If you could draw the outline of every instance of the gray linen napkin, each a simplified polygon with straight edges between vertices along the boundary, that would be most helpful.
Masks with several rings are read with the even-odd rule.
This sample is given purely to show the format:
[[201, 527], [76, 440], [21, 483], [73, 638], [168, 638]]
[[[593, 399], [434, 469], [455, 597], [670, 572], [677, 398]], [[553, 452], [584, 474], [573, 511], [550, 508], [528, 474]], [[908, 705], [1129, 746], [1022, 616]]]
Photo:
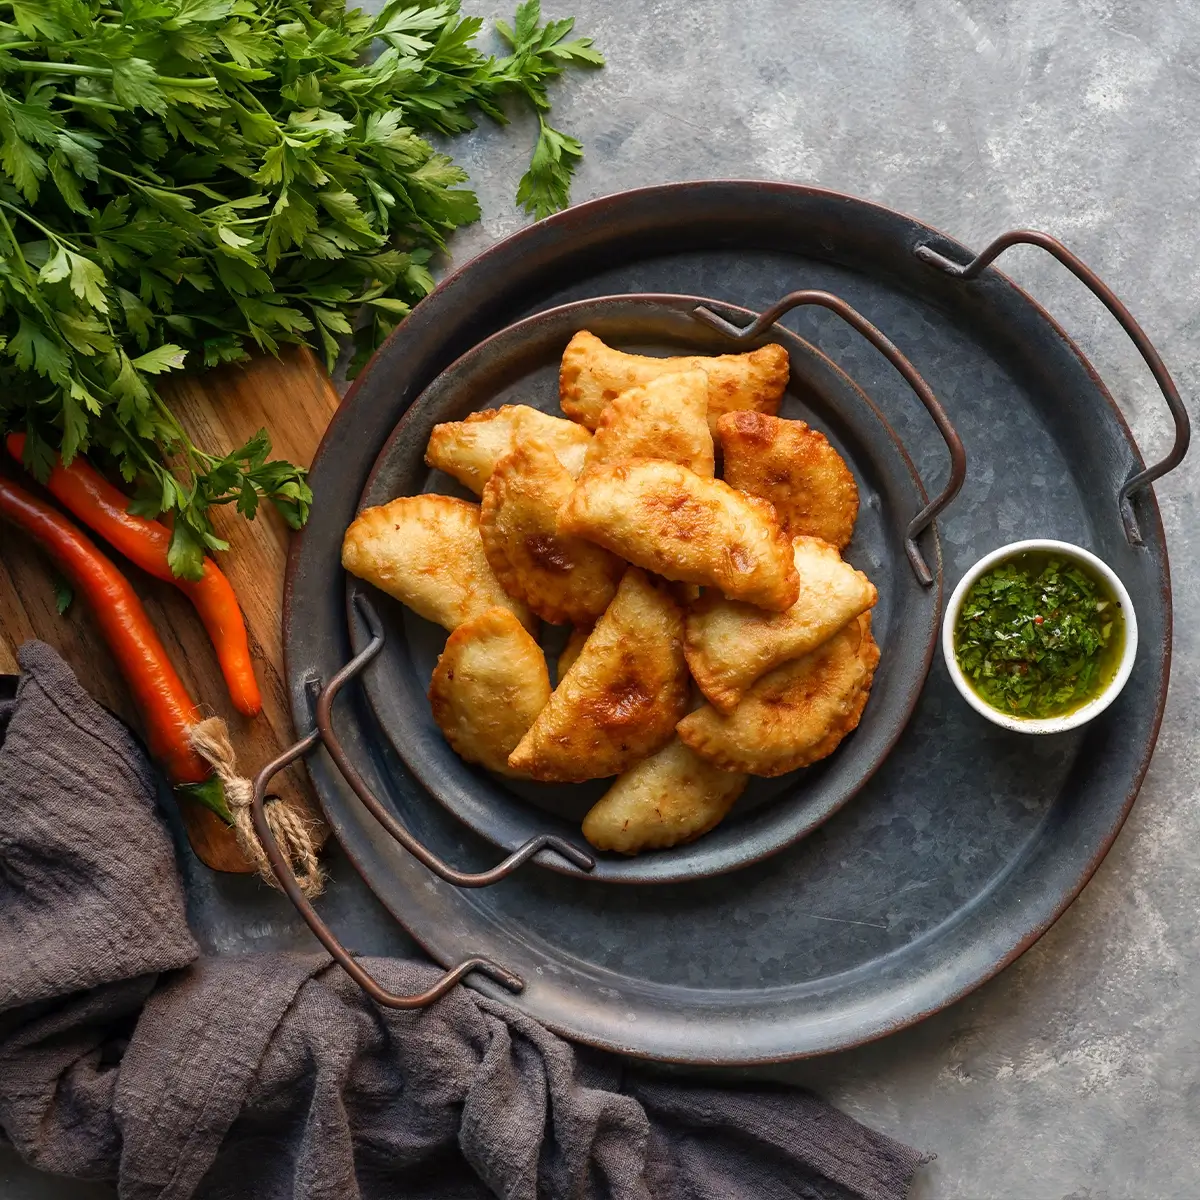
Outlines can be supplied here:
[[[62, 1174], [117, 1180], [121, 1197], [353, 1200], [360, 1197], [664, 1200], [902, 1199], [922, 1156], [800, 1091], [760, 1087], [734, 1090], [653, 1080], [608, 1057], [578, 1050], [511, 1008], [461, 987], [423, 1012], [381, 1011], [322, 954], [202, 958], [188, 930], [170, 839], [156, 808], [153, 772], [131, 734], [85, 694], [51, 648], [31, 642], [20, 653], [23, 675], [16, 700], [0, 706], [0, 1127], [30, 1164]], [[437, 972], [419, 961], [372, 961], [371, 970], [395, 990], [426, 987]]]

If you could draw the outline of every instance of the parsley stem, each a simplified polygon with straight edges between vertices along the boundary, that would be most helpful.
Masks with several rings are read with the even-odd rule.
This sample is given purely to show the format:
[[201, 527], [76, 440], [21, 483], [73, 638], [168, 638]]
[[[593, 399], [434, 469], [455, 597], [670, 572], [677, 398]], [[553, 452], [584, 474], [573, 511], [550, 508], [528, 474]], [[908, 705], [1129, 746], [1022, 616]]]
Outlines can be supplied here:
[[[31, 60], [21, 60], [18, 65], [21, 71], [38, 74], [61, 74], [85, 77], [112, 79], [114, 75], [114, 68], [92, 66], [87, 64], [65, 63]], [[188, 87], [213, 88], [218, 86], [218, 80], [211, 76], [199, 77], [170, 77], [154, 75], [152, 80], [159, 85], [170, 87]]]
[[171, 428], [178, 438], [189, 461], [189, 469], [194, 477], [196, 475], [195, 462], [198, 453], [182, 424], [166, 404], [157, 389], [152, 389], [151, 393], [155, 406], [165, 423]]
[[144, 464], [147, 474], [152, 476], [163, 473], [165, 470], [161, 462], [150, 454], [143, 441], [132, 432], [126, 423], [117, 418], [115, 422], [127, 440], [130, 451], [137, 454]]
[[[20, 247], [11, 224], [1, 211], [0, 213], [0, 228], [6, 236], [12, 248], [22, 274], [34, 290], [36, 296], [36, 279]], [[9, 207], [6, 203], [3, 207]]]
[[219, 81], [215, 78], [210, 76], [198, 77], [175, 77], [155, 76], [155, 82], [168, 87], [188, 87], [213, 88], [219, 86]]
[[[25, 220], [36, 228], [57, 244], [65, 246], [77, 253], [82, 253], [81, 247], [44, 225], [23, 209], [11, 204], [6, 201], [0, 200], [0, 208], [4, 208]], [[5, 225], [11, 234], [11, 229], [6, 220]]]
[[[38, 283], [37, 279], [23, 253], [12, 226], [0, 210], [0, 228], [7, 237], [20, 271], [28, 284], [27, 297], [44, 322], [42, 333], [55, 343], [62, 352], [69, 356], [71, 351], [56, 323]], [[5, 203], [4, 207], [11, 207]]]
[[118, 113], [123, 113], [127, 110], [121, 105], [91, 97], [75, 95], [68, 95], [62, 98], [67, 102], [77, 106], [90, 107]]
[[[152, 180], [142, 179], [126, 174], [102, 164], [98, 164], [98, 169], [103, 173], [138, 187], [146, 188], [151, 187], [159, 191], [176, 192], [187, 190], [187, 187], [173, 186], [156, 179]], [[192, 185], [193, 190], [201, 185]]]
[[38, 74], [61, 74], [88, 77], [111, 78], [113, 74], [113, 69], [82, 64], [60, 63], [31, 60], [21, 60], [18, 67], [23, 71]]

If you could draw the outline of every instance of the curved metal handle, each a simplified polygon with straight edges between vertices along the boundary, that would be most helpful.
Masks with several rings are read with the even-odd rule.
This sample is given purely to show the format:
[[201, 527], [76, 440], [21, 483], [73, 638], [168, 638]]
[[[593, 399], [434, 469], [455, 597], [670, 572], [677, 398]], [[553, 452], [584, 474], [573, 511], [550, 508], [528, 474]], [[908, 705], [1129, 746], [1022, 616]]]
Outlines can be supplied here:
[[455, 966], [424, 992], [405, 996], [387, 991], [354, 959], [316, 912], [303, 891], [270, 830], [265, 808], [267, 787], [274, 776], [319, 745], [325, 745], [337, 767], [362, 802], [385, 830], [421, 863], [444, 880], [459, 887], [483, 887], [498, 882], [543, 850], [553, 851], [584, 872], [595, 868], [595, 858], [563, 839], [549, 834], [533, 838], [488, 872], [465, 873], [452, 868], [421, 843], [383, 807], [345, 753], [332, 725], [332, 707], [340, 690], [375, 658], [384, 644], [385, 636], [381, 620], [365, 597], [356, 592], [353, 603], [371, 633], [371, 641], [320, 690], [316, 702], [317, 727], [260, 770], [254, 782], [251, 810], [253, 824], [278, 882], [320, 942], [344, 970], [381, 1006], [402, 1009], [422, 1008], [439, 998], [471, 972], [477, 970], [515, 993], [524, 988], [523, 979], [487, 958], [474, 957]]
[[464, 873], [448, 865], [419, 841], [382, 805], [346, 754], [333, 726], [333, 705], [344, 684], [361, 672], [383, 647], [385, 637], [382, 622], [367, 598], [357, 591], [354, 596], [354, 606], [367, 625], [372, 638], [365, 648], [333, 677], [321, 693], [316, 706], [317, 733], [341, 774], [371, 814], [389, 834], [424, 865], [447, 882], [462, 888], [486, 887], [503, 879], [543, 850], [553, 851], [582, 871], [591, 871], [596, 863], [592, 856], [564, 839], [553, 835], [541, 835], [531, 839], [492, 869], [478, 873]]
[[1094, 294], [1115, 318], [1129, 337], [1150, 370], [1164, 397], [1175, 425], [1175, 441], [1170, 451], [1161, 461], [1130, 476], [1119, 491], [1118, 500], [1127, 539], [1132, 545], [1142, 545], [1142, 539], [1130, 502], [1131, 496], [1178, 466], [1185, 456], [1190, 442], [1190, 419], [1173, 381], [1156, 349], [1129, 310], [1096, 274], [1062, 243], [1050, 235], [1035, 230], [1016, 230], [1001, 235], [965, 265], [957, 263], [926, 244], [917, 245], [914, 252], [918, 258], [952, 276], [967, 281], [974, 279], [1003, 252], [1014, 245], [1025, 244], [1036, 246], [1050, 253]]
[[950, 453], [951, 467], [949, 478], [942, 492], [925, 506], [908, 524], [905, 539], [906, 554], [918, 579], [925, 586], [931, 585], [934, 578], [915, 540], [951, 502], [961, 489], [966, 476], [966, 454], [960, 438], [931, 389], [912, 364], [884, 334], [844, 300], [828, 292], [816, 290], [802, 290], [789, 294], [761, 314], [748, 326], [741, 329], [704, 306], [697, 306], [692, 315], [727, 336], [736, 343], [746, 343], [758, 337], [794, 308], [806, 305], [816, 305], [834, 312], [854, 328], [891, 362], [923, 404], [943, 437]]
[[315, 935], [334, 959], [371, 998], [384, 1007], [399, 1009], [422, 1008], [440, 998], [472, 971], [479, 971], [516, 994], [523, 990], [524, 982], [520, 977], [488, 959], [476, 957], [465, 960], [444, 974], [426, 991], [410, 995], [393, 993], [381, 986], [356, 960], [319, 916], [301, 889], [286, 858], [280, 850], [270, 829], [265, 810], [266, 789], [275, 775], [315, 747], [320, 741], [320, 731], [314, 730], [262, 769], [255, 778], [251, 810], [254, 827], [270, 863], [276, 879]]

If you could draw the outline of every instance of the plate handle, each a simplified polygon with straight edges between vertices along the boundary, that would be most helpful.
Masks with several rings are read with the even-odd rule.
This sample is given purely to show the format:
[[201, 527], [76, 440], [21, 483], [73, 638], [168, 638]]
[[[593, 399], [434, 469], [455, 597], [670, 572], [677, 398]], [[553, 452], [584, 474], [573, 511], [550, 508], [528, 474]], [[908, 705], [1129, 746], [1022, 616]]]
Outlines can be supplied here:
[[333, 705], [343, 686], [363, 671], [384, 646], [385, 635], [382, 623], [370, 602], [362, 593], [355, 591], [352, 605], [369, 629], [370, 640], [366, 647], [333, 677], [319, 695], [316, 706], [316, 730], [339, 771], [363, 804], [389, 835], [430, 870], [444, 880], [460, 888], [486, 887], [498, 882], [542, 851], [554, 852], [582, 871], [590, 871], [596, 866], [593, 856], [556, 835], [545, 834], [530, 839], [495, 867], [485, 872], [467, 873], [456, 870], [423, 845], [381, 803], [347, 755], [333, 725]]
[[692, 316], [724, 334], [737, 344], [749, 343], [766, 332], [786, 313], [797, 307], [815, 305], [832, 311], [853, 327], [891, 362], [923, 404], [943, 437], [950, 455], [951, 466], [949, 478], [941, 493], [921, 509], [910, 521], [905, 533], [905, 549], [912, 569], [922, 585], [930, 586], [935, 578], [915, 540], [952, 501], [961, 489], [966, 476], [966, 455], [961, 439], [929, 386], [906, 356], [876, 327], [844, 300], [828, 292], [817, 290], [800, 290], [787, 295], [745, 327], [735, 325], [705, 306], [694, 308]]
[[1001, 254], [1014, 245], [1025, 244], [1036, 246], [1048, 252], [1092, 292], [1116, 319], [1133, 343], [1158, 384], [1174, 422], [1175, 438], [1172, 448], [1160, 462], [1130, 475], [1119, 491], [1118, 502], [1127, 539], [1131, 545], [1141, 545], [1143, 540], [1130, 502], [1131, 496], [1174, 469], [1185, 457], [1190, 441], [1190, 419], [1176, 387], [1159, 354], [1140, 325], [1111, 289], [1076, 255], [1057, 239], [1043, 232], [1032, 230], [1016, 230], [1000, 235], [965, 265], [955, 262], [926, 243], [917, 245], [914, 252], [919, 259], [953, 277], [966, 281], [974, 280]]
[[516, 994], [523, 990], [524, 981], [517, 975], [489, 959], [478, 957], [466, 959], [447, 971], [424, 992], [409, 994], [392, 993], [382, 986], [375, 979], [342, 944], [329, 926], [322, 920], [301, 888], [287, 860], [275, 841], [265, 814], [266, 789], [274, 776], [318, 745], [321, 739], [319, 730], [315, 729], [261, 769], [255, 780], [251, 810], [254, 827], [270, 863], [276, 879], [314, 934], [337, 963], [374, 1001], [384, 1007], [396, 1009], [415, 1009], [425, 1007], [440, 998], [473, 971], [478, 971]]
[[319, 746], [324, 746], [343, 777], [383, 829], [434, 874], [460, 888], [484, 887], [499, 882], [543, 850], [557, 853], [584, 873], [594, 868], [595, 858], [567, 840], [549, 834], [532, 838], [488, 872], [468, 873], [453, 868], [421, 843], [383, 806], [347, 756], [333, 725], [333, 705], [343, 687], [365, 669], [381, 650], [386, 639], [382, 623], [366, 597], [356, 591], [353, 603], [370, 632], [370, 642], [323, 686], [312, 680], [309, 694], [315, 694], [316, 727], [264, 767], [255, 778], [251, 806], [253, 824], [276, 879], [316, 937], [340, 966], [382, 1007], [409, 1009], [424, 1007], [439, 998], [471, 972], [476, 970], [516, 993], [524, 988], [523, 979], [490, 959], [473, 957], [450, 969], [425, 992], [405, 996], [387, 991], [359, 964], [318, 914], [301, 888], [266, 819], [267, 787], [278, 773]]

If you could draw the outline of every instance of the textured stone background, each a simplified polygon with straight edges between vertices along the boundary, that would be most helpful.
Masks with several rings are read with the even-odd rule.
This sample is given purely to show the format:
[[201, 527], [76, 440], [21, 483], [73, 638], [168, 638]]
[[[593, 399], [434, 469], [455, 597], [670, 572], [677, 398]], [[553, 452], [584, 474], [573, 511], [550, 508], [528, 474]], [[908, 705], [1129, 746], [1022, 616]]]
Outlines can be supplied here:
[[[1194, 131], [1200, 99], [1200, 9], [1183, 1], [1136, 0], [837, 0], [553, 0], [552, 16], [573, 12], [610, 58], [611, 67], [560, 88], [553, 121], [584, 139], [589, 153], [573, 192], [576, 201], [648, 183], [711, 177], [758, 177], [821, 184], [903, 209], [975, 246], [1011, 226], [1033, 225], [1061, 236], [1114, 286], [1155, 340], [1186, 398], [1196, 392], [1200, 330], [1195, 209], [1200, 186]], [[1172, 687], [1159, 748], [1132, 818], [1096, 878], [1057, 926], [1012, 968], [957, 1007], [883, 1043], [776, 1072], [809, 1084], [859, 1118], [938, 1155], [922, 1173], [913, 1200], [1112, 1200], [1196, 1197], [1200, 1122], [1200, 960], [1194, 933], [1200, 888], [1196, 756], [1192, 748], [1198, 694], [1200, 573], [1194, 538], [1200, 453], [1158, 488], [1172, 553], [1177, 627]], [[1078, 338], [1122, 405], [1149, 459], [1168, 442], [1165, 414], [1142, 365], [1098, 303], [1034, 250], [1022, 249], [1003, 262]], [[232, 952], [305, 944], [306, 934], [284, 904], [243, 881], [219, 879], [186, 862], [196, 924], [211, 951]], [[511, 201], [533, 137], [529, 122], [520, 119], [506, 129], [484, 128], [454, 146], [481, 191], [485, 220], [454, 242], [455, 258], [462, 261], [525, 223]], [[326, 902], [327, 915], [363, 950], [403, 950], [405, 941], [347, 881]], [[112, 1191], [36, 1176], [0, 1155], [0, 1195], [15, 1200], [109, 1196]], [[511, 16], [506, 7], [467, 4], [470, 11]]]

